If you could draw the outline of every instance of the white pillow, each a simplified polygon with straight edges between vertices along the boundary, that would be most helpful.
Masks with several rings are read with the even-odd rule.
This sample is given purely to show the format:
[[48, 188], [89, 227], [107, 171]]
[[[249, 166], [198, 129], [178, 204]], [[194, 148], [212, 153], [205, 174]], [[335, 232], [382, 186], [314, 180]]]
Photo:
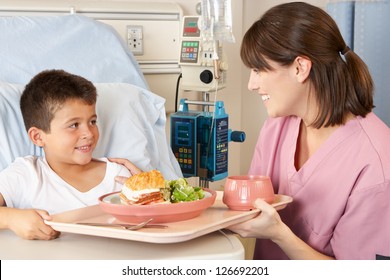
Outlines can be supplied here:
[[102, 83], [121, 82], [133, 84], [148, 89], [147, 84], [132, 53], [118, 33], [109, 25], [79, 14], [71, 14], [69, 15], [47, 16], [22, 16], [0, 17], [0, 32], [2, 40], [0, 47], [0, 80], [18, 84], [27, 84], [35, 74], [47, 69], [62, 69], [68, 72], [79, 75], [95, 83]]
[[166, 179], [175, 179], [183, 176], [178, 163], [168, 143], [165, 129], [166, 123], [165, 99], [145, 89], [132, 85], [124, 83], [106, 83], [102, 84], [96, 83], [95, 85], [98, 93], [97, 106], [98, 124], [100, 132], [100, 138], [99, 143], [95, 150], [95, 157], [106, 156], [127, 158], [144, 170], [159, 169]]
[[[97, 111], [100, 136], [98, 144], [94, 152], [94, 157], [118, 157], [127, 158], [144, 171], [154, 169], [160, 170], [166, 179], [175, 179], [183, 176], [179, 166], [168, 144], [165, 130], [166, 120], [164, 99], [145, 89], [127, 83], [95, 83], [98, 94], [96, 110]], [[16, 157], [34, 154], [40, 156], [40, 149], [35, 147], [28, 138], [20, 111], [19, 100], [25, 86], [0, 82], [0, 171], [9, 165]]]
[[20, 104], [19, 104], [21, 93], [24, 87], [20, 85], [16, 85], [0, 82], [0, 170], [1, 170], [8, 166], [17, 157], [35, 153], [35, 148], [34, 146], [28, 137], [24, 124], [20, 109]]

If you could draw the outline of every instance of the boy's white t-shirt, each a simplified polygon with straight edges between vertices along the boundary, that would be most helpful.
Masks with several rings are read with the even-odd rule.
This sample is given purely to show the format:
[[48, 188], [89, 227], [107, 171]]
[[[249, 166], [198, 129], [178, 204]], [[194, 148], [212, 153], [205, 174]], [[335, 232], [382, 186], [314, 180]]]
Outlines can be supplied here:
[[119, 164], [108, 161], [105, 157], [98, 160], [107, 162], [106, 173], [101, 183], [87, 192], [80, 192], [66, 182], [51, 169], [44, 157], [28, 156], [18, 158], [7, 168], [0, 172], [0, 191], [8, 207], [23, 209], [42, 209], [48, 211], [50, 215], [70, 210], [98, 204], [98, 198], [103, 195], [112, 192], [121, 190], [122, 185], [115, 181], [115, 176], [131, 176], [129, 170], [125, 167]]

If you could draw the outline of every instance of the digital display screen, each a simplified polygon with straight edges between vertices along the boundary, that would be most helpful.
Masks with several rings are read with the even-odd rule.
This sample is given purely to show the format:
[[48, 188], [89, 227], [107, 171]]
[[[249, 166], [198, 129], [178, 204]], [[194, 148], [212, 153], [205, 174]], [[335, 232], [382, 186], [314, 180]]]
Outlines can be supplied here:
[[184, 21], [183, 30], [183, 37], [200, 37], [200, 31], [198, 27], [198, 17], [186, 17]]
[[178, 119], [175, 124], [175, 133], [174, 138], [175, 140], [175, 144], [179, 146], [187, 146], [185, 147], [191, 146], [193, 139], [192, 140], [193, 130], [192, 132], [193, 127], [193, 123], [192, 121], [188, 122], [184, 121], [179, 121]]
[[188, 132], [179, 132], [178, 135], [179, 138], [188, 138], [189, 136]]
[[188, 131], [189, 127], [188, 129], [188, 126], [182, 125], [178, 125], [178, 130], [181, 131]]

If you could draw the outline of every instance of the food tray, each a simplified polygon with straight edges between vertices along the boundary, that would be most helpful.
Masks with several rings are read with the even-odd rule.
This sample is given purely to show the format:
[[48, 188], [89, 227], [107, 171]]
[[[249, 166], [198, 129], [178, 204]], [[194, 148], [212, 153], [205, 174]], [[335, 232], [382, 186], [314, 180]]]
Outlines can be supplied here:
[[[221, 199], [221, 194], [219, 194], [214, 204], [197, 217], [188, 220], [170, 223], [165, 223], [166, 228], [143, 228], [136, 231], [131, 231], [117, 227], [103, 227], [77, 224], [88, 222], [111, 223], [122, 223], [109, 214], [103, 212], [99, 205], [91, 206], [54, 215], [52, 221], [46, 221], [46, 223], [52, 226], [57, 231], [113, 238], [125, 239], [129, 240], [153, 243], [176, 243], [190, 240], [209, 233], [215, 231], [222, 229], [231, 225], [245, 221], [257, 216], [260, 211], [257, 209], [249, 211], [235, 211], [231, 210], [224, 205]], [[286, 207], [288, 203], [292, 202], [292, 197], [281, 195], [276, 195], [273, 205], [275, 209], [280, 210]]]

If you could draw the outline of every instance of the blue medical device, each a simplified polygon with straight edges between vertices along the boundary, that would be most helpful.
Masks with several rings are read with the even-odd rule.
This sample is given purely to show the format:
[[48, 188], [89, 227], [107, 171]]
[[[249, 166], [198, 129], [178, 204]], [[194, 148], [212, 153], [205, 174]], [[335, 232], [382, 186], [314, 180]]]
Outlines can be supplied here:
[[[238, 131], [231, 131], [229, 128], [228, 114], [225, 113], [224, 104], [221, 100], [215, 103], [190, 101], [186, 99], [181, 99], [179, 109], [176, 113], [171, 114], [171, 147], [185, 177], [198, 177], [204, 181], [214, 181], [224, 179], [228, 174], [228, 142], [232, 141], [237, 142], [244, 142], [246, 133]], [[202, 111], [190, 111], [187, 104], [194, 104], [211, 106], [215, 106], [214, 112]]]

